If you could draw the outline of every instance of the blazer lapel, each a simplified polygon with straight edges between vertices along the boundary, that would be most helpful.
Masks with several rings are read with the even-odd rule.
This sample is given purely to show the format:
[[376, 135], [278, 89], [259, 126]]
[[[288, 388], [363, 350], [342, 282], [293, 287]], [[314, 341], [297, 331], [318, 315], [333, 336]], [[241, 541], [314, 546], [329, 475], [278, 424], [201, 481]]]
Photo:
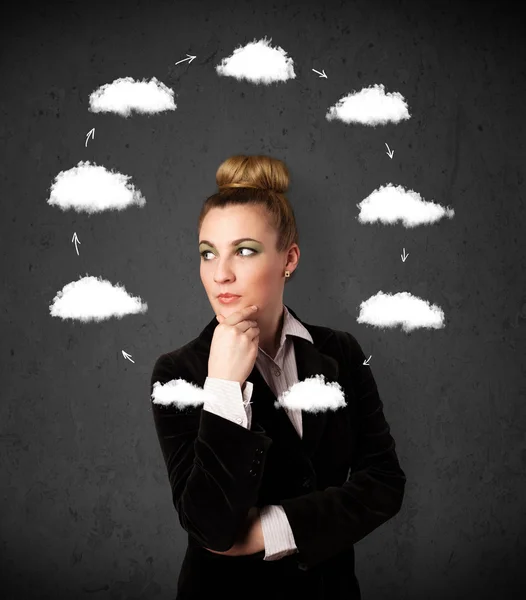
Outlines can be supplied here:
[[[257, 419], [259, 415], [269, 414], [270, 409], [276, 413], [275, 419], [265, 421], [265, 428], [268, 430], [268, 422], [274, 422], [275, 426], [274, 431], [268, 431], [269, 435], [283, 435], [299, 451], [311, 457], [314, 453], [322, 435], [327, 421], [327, 410], [313, 412], [306, 410], [302, 410], [302, 438], [300, 438], [288, 415], [272, 390], [268, 385], [255, 364], [247, 380], [253, 384], [253, 390], [251, 400], [253, 412], [253, 419]], [[331, 329], [312, 326], [302, 322], [292, 310], [287, 306], [288, 311], [309, 331], [313, 339], [313, 343], [301, 337], [291, 336], [293, 342], [297, 368], [298, 382], [317, 376], [323, 376], [326, 383], [337, 382], [339, 374], [338, 362], [331, 356], [323, 353], [322, 349], [326, 343], [334, 334]], [[198, 382], [203, 387], [208, 373], [208, 360], [212, 338], [215, 328], [219, 324], [214, 317], [201, 333], [197, 340], [195, 350], [200, 358], [198, 368], [199, 375]]]

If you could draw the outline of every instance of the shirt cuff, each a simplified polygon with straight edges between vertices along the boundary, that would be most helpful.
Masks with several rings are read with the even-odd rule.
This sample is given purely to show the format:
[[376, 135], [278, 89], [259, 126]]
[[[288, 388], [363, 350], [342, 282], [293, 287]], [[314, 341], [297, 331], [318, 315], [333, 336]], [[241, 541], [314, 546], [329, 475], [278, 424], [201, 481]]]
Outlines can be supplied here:
[[263, 560], [277, 560], [291, 554], [297, 553], [298, 551], [288, 519], [282, 506], [278, 505], [268, 505], [260, 508], [260, 517], [264, 540], [265, 548], [265, 555]]
[[252, 418], [252, 406], [251, 399], [253, 388], [253, 384], [247, 380], [244, 385], [246, 387], [242, 390], [243, 398], [243, 404], [244, 404], [247, 417], [247, 426], [249, 430], [251, 428]]
[[217, 378], [207, 377], [203, 389], [208, 392], [212, 392], [204, 399], [203, 409], [229, 420], [246, 428], [250, 428], [251, 416], [251, 411], [248, 415], [246, 409], [251, 397], [253, 383], [246, 382], [245, 390], [242, 392], [239, 382]]

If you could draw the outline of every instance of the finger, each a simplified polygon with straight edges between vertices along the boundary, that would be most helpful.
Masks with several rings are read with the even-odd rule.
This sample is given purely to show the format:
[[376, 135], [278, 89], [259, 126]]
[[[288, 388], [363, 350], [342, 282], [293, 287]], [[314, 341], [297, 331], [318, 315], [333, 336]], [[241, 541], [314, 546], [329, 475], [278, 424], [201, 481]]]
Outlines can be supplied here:
[[253, 309], [252, 306], [247, 306], [240, 310], [235, 312], [230, 315], [225, 319], [226, 323], [230, 325], [234, 325], [238, 324], [242, 321], [247, 319], [251, 315], [255, 314], [259, 311], [257, 309]]

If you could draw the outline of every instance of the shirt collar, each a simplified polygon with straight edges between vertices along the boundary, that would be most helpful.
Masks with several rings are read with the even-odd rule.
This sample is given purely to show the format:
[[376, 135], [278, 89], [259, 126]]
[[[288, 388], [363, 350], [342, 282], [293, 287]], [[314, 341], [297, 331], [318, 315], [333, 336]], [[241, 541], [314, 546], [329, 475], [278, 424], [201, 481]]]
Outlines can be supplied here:
[[302, 338], [313, 344], [313, 339], [310, 333], [300, 321], [292, 315], [284, 304], [284, 318], [279, 347], [277, 353], [281, 350], [288, 336], [294, 336]]

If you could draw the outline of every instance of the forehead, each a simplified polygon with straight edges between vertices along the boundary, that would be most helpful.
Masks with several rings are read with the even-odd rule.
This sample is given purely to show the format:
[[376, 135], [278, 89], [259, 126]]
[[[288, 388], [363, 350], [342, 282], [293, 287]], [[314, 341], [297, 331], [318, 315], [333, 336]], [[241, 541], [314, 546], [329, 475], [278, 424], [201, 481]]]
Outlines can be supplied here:
[[210, 210], [204, 219], [201, 227], [199, 239], [206, 239], [218, 244], [229, 243], [231, 240], [243, 237], [251, 237], [265, 242], [272, 238], [273, 232], [269, 225], [263, 209], [252, 206], [230, 206], [223, 208], [215, 208]]

